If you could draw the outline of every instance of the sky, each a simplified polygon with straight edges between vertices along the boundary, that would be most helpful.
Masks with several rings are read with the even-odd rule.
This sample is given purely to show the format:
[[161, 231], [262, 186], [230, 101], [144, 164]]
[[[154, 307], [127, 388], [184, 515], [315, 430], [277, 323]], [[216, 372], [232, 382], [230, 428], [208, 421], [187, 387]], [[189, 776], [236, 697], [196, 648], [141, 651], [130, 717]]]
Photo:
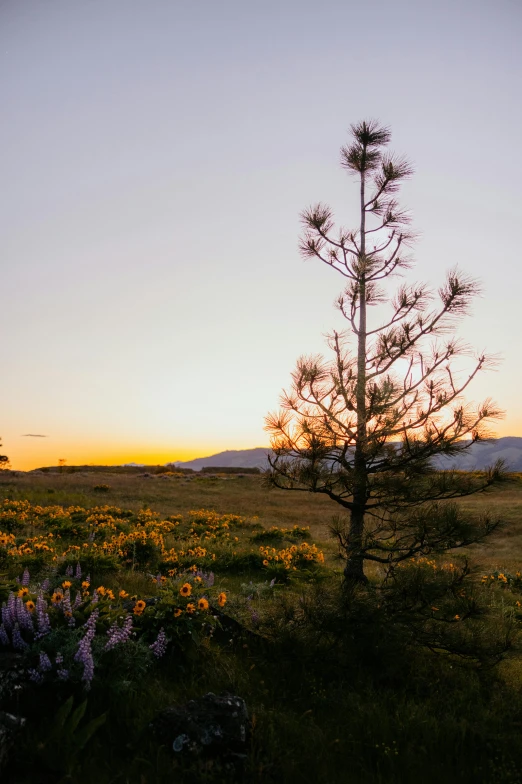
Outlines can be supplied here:
[[276, 407], [298, 356], [325, 351], [324, 334], [343, 325], [332, 304], [343, 287], [343, 278], [317, 261], [303, 261], [297, 250], [301, 211], [319, 200], [331, 205], [343, 226], [357, 225], [356, 184], [339, 165], [339, 148], [348, 141], [350, 124], [374, 117], [392, 129], [392, 149], [413, 161], [415, 174], [399, 195], [419, 233], [411, 278], [438, 287], [453, 264], [481, 279], [484, 293], [458, 331], [465, 341], [503, 357], [499, 370], [479, 376], [467, 397], [477, 401], [491, 395], [507, 413], [496, 434], [522, 436], [520, 337], [522, 274], [518, 230], [522, 208], [520, 138], [522, 123], [522, 6], [518, 0], [375, 1], [369, 4], [344, 0], [263, 0], [192, 0], [0, 0], [0, 170], [2, 186], [0, 194], [0, 437], [13, 467], [24, 470], [43, 465], [138, 462], [160, 463], [269, 444], [263, 417]]

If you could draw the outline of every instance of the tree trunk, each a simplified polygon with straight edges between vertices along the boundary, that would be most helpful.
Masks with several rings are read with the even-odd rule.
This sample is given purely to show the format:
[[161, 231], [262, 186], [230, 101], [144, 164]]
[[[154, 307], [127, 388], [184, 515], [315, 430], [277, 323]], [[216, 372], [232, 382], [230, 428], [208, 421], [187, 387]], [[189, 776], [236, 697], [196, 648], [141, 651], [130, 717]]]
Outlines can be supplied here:
[[366, 311], [365, 236], [365, 177], [363, 156], [361, 171], [360, 202], [361, 217], [360, 221], [359, 280], [359, 311], [357, 377], [356, 394], [357, 432], [354, 459], [354, 476], [353, 505], [350, 522], [347, 561], [344, 573], [346, 580], [361, 582], [368, 582], [364, 572], [364, 561], [362, 553], [365, 511], [367, 496], [366, 446], [367, 436], [366, 411]]

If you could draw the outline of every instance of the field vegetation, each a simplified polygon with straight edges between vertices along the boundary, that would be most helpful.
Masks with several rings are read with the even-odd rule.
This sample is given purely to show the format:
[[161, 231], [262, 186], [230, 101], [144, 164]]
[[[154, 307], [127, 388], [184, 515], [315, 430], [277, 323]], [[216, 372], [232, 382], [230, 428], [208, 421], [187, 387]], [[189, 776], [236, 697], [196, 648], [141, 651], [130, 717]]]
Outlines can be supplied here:
[[[486, 542], [444, 557], [421, 556], [400, 567], [393, 581], [383, 582], [378, 565], [369, 574], [369, 584], [342, 589], [343, 561], [328, 530], [336, 506], [323, 497], [267, 489], [262, 475], [67, 470], [30, 474], [0, 473], [0, 585], [3, 619], [0, 655], [21, 654], [31, 683], [1, 708], [28, 718], [3, 778], [7, 782], [169, 782], [173, 781], [428, 782], [521, 781], [522, 745], [519, 739], [522, 717], [520, 627], [522, 612], [522, 480], [516, 475], [497, 489], [459, 502], [474, 512], [489, 506], [506, 522]], [[250, 722], [243, 756], [234, 760], [173, 750], [153, 734], [148, 725], [163, 708], [197, 698], [208, 692], [239, 694], [248, 706]]]

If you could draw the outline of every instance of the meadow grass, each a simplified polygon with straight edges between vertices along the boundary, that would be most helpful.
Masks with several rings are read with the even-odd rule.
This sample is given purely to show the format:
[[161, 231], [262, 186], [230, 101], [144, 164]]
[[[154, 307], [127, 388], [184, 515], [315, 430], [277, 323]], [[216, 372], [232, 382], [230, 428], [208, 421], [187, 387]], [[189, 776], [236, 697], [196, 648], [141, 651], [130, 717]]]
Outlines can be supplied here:
[[[33, 717], [5, 781], [14, 783], [62, 781], [143, 784], [166, 781], [327, 782], [348, 784], [491, 781], [522, 782], [522, 746], [519, 737], [522, 720], [522, 654], [515, 630], [520, 622], [513, 608], [521, 592], [515, 585], [481, 586], [482, 573], [516, 573], [522, 566], [522, 483], [519, 477], [494, 492], [461, 501], [466, 508], [480, 511], [488, 504], [506, 520], [504, 527], [485, 543], [467, 549], [473, 568], [472, 577], [487, 606], [481, 622], [492, 637], [503, 633], [495, 618], [511, 618], [511, 648], [498, 667], [484, 668], [453, 655], [436, 655], [428, 649], [403, 642], [409, 624], [394, 629], [371, 593], [361, 597], [339, 619], [341, 563], [327, 529], [335, 508], [325, 497], [266, 489], [260, 476], [149, 476], [85, 471], [12, 476], [0, 474], [0, 499], [25, 500], [39, 506], [113, 507], [138, 513], [147, 508], [164, 518], [181, 515], [177, 544], [190, 541], [191, 511], [204, 509], [245, 518], [208, 543], [217, 553], [216, 590], [227, 591], [227, 614], [255, 633], [252, 637], [217, 629], [215, 638], [178, 646], [153, 667], [136, 658], [120, 678], [107, 673], [92, 684], [85, 721], [106, 713], [107, 719], [69, 769], [61, 768], [53, 744], [45, 742], [47, 716], [70, 694], [65, 685], [43, 684], [27, 705], [21, 696], [17, 708]], [[209, 761], [176, 759], [147, 732], [148, 722], [165, 706], [198, 697], [207, 691], [236, 693], [247, 701], [252, 723], [244, 769], [235, 773]], [[317, 544], [325, 554], [325, 563], [286, 572], [273, 562], [274, 572], [245, 557], [262, 547], [286, 548], [301, 541], [289, 536], [293, 527], [310, 528], [305, 540]], [[122, 564], [116, 569], [93, 571], [92, 583], [137, 596], [161, 596], [161, 588], [151, 582], [148, 566]], [[85, 697], [79, 685], [72, 689], [77, 703]], [[14, 576], [13, 566], [6, 562], [0, 570]], [[267, 583], [276, 575], [274, 589]], [[109, 490], [93, 489], [108, 484]]]

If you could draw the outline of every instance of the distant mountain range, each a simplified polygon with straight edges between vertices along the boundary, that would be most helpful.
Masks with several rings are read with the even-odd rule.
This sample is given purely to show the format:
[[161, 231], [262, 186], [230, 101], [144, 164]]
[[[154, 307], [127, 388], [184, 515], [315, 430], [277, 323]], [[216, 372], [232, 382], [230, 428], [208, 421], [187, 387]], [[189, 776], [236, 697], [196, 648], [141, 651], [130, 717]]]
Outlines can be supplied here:
[[[440, 468], [454, 467], [460, 470], [469, 470], [482, 469], [493, 464], [499, 459], [503, 459], [506, 463], [508, 470], [517, 472], [522, 470], [522, 437], [503, 437], [490, 442], [478, 442], [472, 445], [465, 453], [453, 458], [439, 457], [435, 460], [435, 465]], [[267, 455], [272, 451], [267, 448], [255, 448], [243, 450], [229, 450], [210, 456], [183, 462], [178, 461], [172, 464], [181, 468], [189, 468], [195, 470], [200, 470], [204, 467], [214, 467], [259, 468], [263, 470], [268, 467]]]

